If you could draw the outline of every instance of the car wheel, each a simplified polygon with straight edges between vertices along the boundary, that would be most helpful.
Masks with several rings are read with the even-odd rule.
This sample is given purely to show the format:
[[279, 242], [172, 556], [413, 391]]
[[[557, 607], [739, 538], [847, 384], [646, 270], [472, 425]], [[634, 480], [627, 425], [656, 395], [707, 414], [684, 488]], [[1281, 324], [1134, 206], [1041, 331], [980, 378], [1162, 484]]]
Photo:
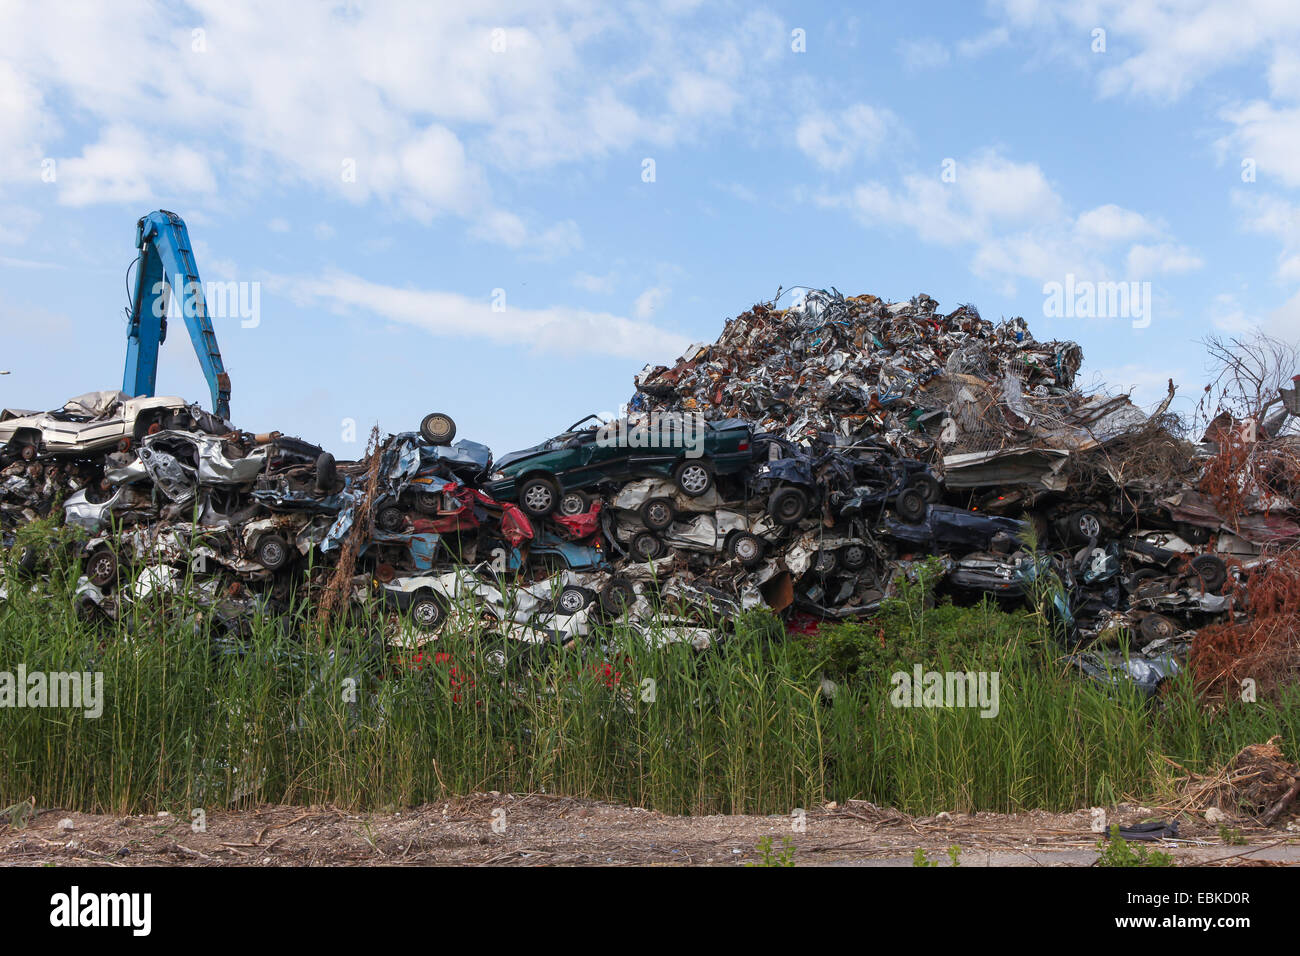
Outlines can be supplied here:
[[784, 486], [773, 491], [768, 500], [767, 507], [768, 514], [778, 523], [784, 526], [793, 526], [803, 519], [808, 509], [808, 496], [802, 489], [790, 486]]
[[456, 435], [456, 425], [451, 417], [443, 413], [434, 412], [427, 415], [422, 419], [419, 430], [422, 438], [431, 445], [449, 445]]
[[599, 600], [602, 610], [611, 615], [621, 615], [635, 602], [636, 598], [635, 590], [630, 582], [621, 578], [615, 578], [608, 581], [599, 594]]
[[430, 632], [438, 630], [446, 619], [447, 613], [446, 605], [440, 597], [428, 591], [424, 591], [416, 594], [409, 607], [410, 618], [415, 626], [420, 630]]
[[112, 585], [116, 580], [118, 572], [118, 560], [111, 550], [101, 549], [92, 554], [88, 560], [86, 566], [87, 576], [91, 583], [102, 589]]
[[410, 499], [415, 510], [422, 514], [430, 516], [438, 516], [440, 508], [440, 494], [416, 491], [412, 494]]
[[927, 511], [927, 504], [921, 493], [913, 488], [907, 488], [899, 494], [895, 501], [895, 508], [900, 518], [909, 523], [918, 523], [925, 518]]
[[1193, 574], [1199, 578], [1204, 591], [1213, 594], [1219, 594], [1226, 583], [1228, 578], [1227, 568], [1223, 560], [1215, 555], [1203, 554], [1193, 558], [1190, 565]]
[[1126, 590], [1130, 593], [1135, 593], [1144, 587], [1147, 582], [1157, 579], [1161, 577], [1161, 572], [1152, 568], [1144, 568], [1136, 571], [1122, 582]]
[[570, 491], [561, 496], [557, 509], [559, 514], [571, 517], [585, 513], [589, 508], [590, 500], [586, 494], [580, 491]]
[[24, 443], [19, 446], [19, 457], [26, 462], [31, 462], [37, 457], [38, 449], [36, 445], [32, 443]]
[[568, 586], [563, 589], [556, 602], [557, 609], [561, 614], [570, 615], [578, 613], [590, 603], [592, 599], [591, 592], [586, 589], [572, 586]]
[[663, 543], [657, 536], [650, 532], [641, 532], [634, 537], [630, 544], [630, 549], [633, 555], [642, 560], [652, 560], [661, 556], [665, 551]]
[[389, 532], [399, 531], [405, 524], [405, 515], [399, 507], [389, 505], [380, 509], [376, 518], [377, 525], [383, 530]]
[[540, 518], [551, 514], [557, 507], [560, 497], [558, 490], [550, 478], [534, 477], [525, 481], [519, 489], [519, 504], [529, 516]]
[[826, 575], [831, 573], [836, 570], [838, 563], [837, 557], [834, 551], [824, 550], [817, 552], [813, 567], [816, 572], [821, 575]]
[[643, 522], [650, 530], [661, 531], [667, 529], [675, 519], [676, 515], [675, 510], [671, 502], [665, 498], [654, 498], [645, 502], [640, 509], [640, 515]]
[[713, 484], [713, 476], [707, 464], [699, 460], [687, 460], [678, 465], [674, 473], [674, 478], [679, 489], [689, 497], [700, 497], [709, 491]]
[[933, 477], [926, 474], [920, 474], [913, 478], [908, 487], [914, 489], [919, 492], [926, 503], [930, 504], [939, 501], [942, 495], [942, 485]]
[[1172, 619], [1160, 614], [1147, 614], [1140, 622], [1139, 629], [1144, 641], [1148, 643], [1160, 639], [1174, 636], [1183, 630]]
[[1100, 538], [1102, 529], [1101, 519], [1095, 512], [1089, 509], [1081, 509], [1070, 514], [1068, 519], [1067, 528], [1072, 541], [1082, 544]]
[[742, 532], [732, 536], [727, 542], [727, 551], [733, 557], [739, 560], [742, 565], [749, 567], [761, 562], [764, 550], [762, 541], [752, 533]]
[[324, 452], [316, 459], [315, 474], [315, 486], [318, 492], [329, 493], [333, 488], [337, 480], [337, 471], [335, 457], [330, 452]]
[[256, 560], [265, 568], [269, 570], [277, 570], [288, 561], [290, 552], [288, 543], [281, 537], [277, 535], [266, 535], [258, 540], [255, 550]]
[[849, 544], [840, 549], [839, 558], [845, 569], [851, 571], [861, 570], [870, 562], [870, 553], [867, 547], [861, 544]]

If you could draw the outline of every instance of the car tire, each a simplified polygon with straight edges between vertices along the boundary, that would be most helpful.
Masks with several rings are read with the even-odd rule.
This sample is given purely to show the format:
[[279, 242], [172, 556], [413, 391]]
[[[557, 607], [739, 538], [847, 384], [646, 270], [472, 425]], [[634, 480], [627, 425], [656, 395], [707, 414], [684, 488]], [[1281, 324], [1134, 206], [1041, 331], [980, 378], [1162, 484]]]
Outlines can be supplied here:
[[1102, 522], [1096, 512], [1090, 509], [1080, 509], [1068, 515], [1066, 527], [1069, 539], [1074, 543], [1082, 544], [1101, 538]]
[[317, 491], [323, 493], [329, 493], [333, 488], [337, 480], [337, 473], [336, 460], [330, 452], [324, 452], [317, 457], [315, 468], [315, 486]]
[[1202, 554], [1191, 559], [1190, 568], [1193, 575], [1200, 579], [1203, 590], [1211, 594], [1219, 594], [1227, 582], [1228, 578], [1227, 566], [1222, 559], [1215, 555], [1209, 554]]
[[556, 510], [561, 497], [560, 491], [551, 479], [542, 477], [528, 478], [520, 487], [518, 494], [518, 503], [529, 517], [538, 518], [546, 517]]
[[749, 532], [739, 532], [731, 536], [727, 541], [726, 550], [729, 556], [737, 559], [744, 567], [752, 567], [761, 563], [764, 555], [763, 541]]
[[642, 522], [650, 529], [656, 531], [662, 531], [668, 528], [676, 518], [675, 508], [670, 500], [666, 498], [653, 498], [643, 503], [639, 511]]
[[572, 517], [585, 513], [590, 508], [590, 499], [584, 492], [575, 490], [564, 493], [560, 498], [556, 510], [561, 516]]
[[696, 498], [702, 496], [713, 488], [713, 475], [711, 469], [702, 459], [690, 459], [680, 463], [674, 470], [674, 479], [679, 489], [689, 497]]
[[784, 486], [778, 488], [768, 497], [767, 512], [777, 523], [787, 527], [797, 525], [807, 514], [809, 503], [807, 494], [802, 489], [792, 486]]
[[602, 610], [608, 615], [619, 616], [626, 612], [636, 600], [636, 594], [633, 585], [624, 578], [613, 578], [604, 585], [599, 594], [599, 602]]
[[839, 559], [844, 568], [849, 571], [858, 571], [870, 564], [871, 553], [865, 544], [849, 544], [841, 548], [839, 552]]
[[920, 522], [925, 518], [928, 506], [922, 494], [913, 488], [906, 488], [895, 498], [895, 509], [902, 520], [908, 523], [915, 524]]
[[663, 555], [666, 549], [663, 543], [654, 533], [648, 531], [639, 533], [632, 538], [629, 547], [633, 556], [642, 561], [653, 560]]
[[408, 608], [408, 614], [412, 622], [417, 629], [427, 632], [436, 632], [446, 620], [447, 614], [447, 607], [444, 599], [430, 591], [421, 591], [416, 593]]
[[937, 503], [942, 498], [942, 486], [932, 475], [921, 474], [914, 477], [907, 487], [917, 490], [927, 504]]
[[443, 413], [434, 412], [425, 416], [421, 421], [419, 431], [422, 438], [428, 443], [434, 445], [450, 445], [456, 434], [456, 424], [451, 417]]
[[594, 597], [591, 591], [585, 588], [573, 586], [566, 586], [556, 600], [556, 611], [567, 616], [578, 613], [589, 605]]
[[257, 542], [255, 549], [255, 557], [258, 563], [268, 570], [277, 570], [288, 562], [290, 555], [290, 547], [287, 541], [278, 535], [264, 535]]
[[389, 505], [380, 509], [376, 517], [376, 523], [381, 530], [388, 532], [398, 532], [405, 524], [405, 513], [397, 506]]
[[35, 460], [38, 454], [38, 449], [35, 444], [29, 442], [18, 445], [18, 457], [25, 462], [30, 462]]
[[1131, 594], [1135, 593], [1144, 586], [1146, 582], [1160, 578], [1162, 576], [1159, 570], [1152, 568], [1143, 568], [1136, 571], [1122, 582], [1125, 590]]
[[118, 573], [118, 561], [116, 556], [112, 551], [105, 548], [97, 550], [86, 561], [86, 574], [91, 583], [102, 589], [110, 586], [115, 583]]
[[833, 573], [838, 567], [839, 563], [836, 552], [828, 550], [821, 550], [816, 553], [813, 564], [813, 570], [820, 575], [827, 575]]
[[1171, 637], [1181, 632], [1182, 628], [1170, 618], [1160, 614], [1153, 613], [1143, 617], [1138, 628], [1145, 644], [1163, 638]]

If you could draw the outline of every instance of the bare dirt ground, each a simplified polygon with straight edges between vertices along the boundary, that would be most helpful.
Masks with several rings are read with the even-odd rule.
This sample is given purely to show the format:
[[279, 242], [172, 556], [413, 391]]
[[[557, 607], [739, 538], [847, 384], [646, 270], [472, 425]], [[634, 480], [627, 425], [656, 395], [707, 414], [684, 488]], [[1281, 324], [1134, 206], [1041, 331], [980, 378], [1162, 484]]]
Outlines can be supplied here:
[[[248, 810], [208, 812], [205, 831], [195, 832], [190, 819], [168, 814], [123, 816], [94, 815], [40, 808], [19, 826], [0, 822], [0, 865], [204, 866], [587, 865], [741, 865], [759, 862], [758, 842], [768, 836], [778, 852], [786, 838], [793, 844], [793, 864], [911, 866], [918, 846], [940, 865], [950, 865], [948, 847], [960, 846], [960, 865], [1090, 866], [1097, 856], [1091, 813], [962, 814], [914, 817], [859, 801], [808, 810], [800, 827], [797, 817], [727, 815], [675, 817], [643, 809], [544, 794], [518, 795], [488, 793], [387, 813], [354, 813], [327, 807], [266, 806]], [[1191, 816], [1183, 819], [1180, 840], [1160, 845], [1183, 865], [1300, 865], [1300, 822], [1263, 829], [1240, 824], [1244, 845], [1225, 844], [1216, 827]], [[1147, 808], [1120, 806], [1110, 810], [1109, 822], [1128, 823], [1154, 816]]]

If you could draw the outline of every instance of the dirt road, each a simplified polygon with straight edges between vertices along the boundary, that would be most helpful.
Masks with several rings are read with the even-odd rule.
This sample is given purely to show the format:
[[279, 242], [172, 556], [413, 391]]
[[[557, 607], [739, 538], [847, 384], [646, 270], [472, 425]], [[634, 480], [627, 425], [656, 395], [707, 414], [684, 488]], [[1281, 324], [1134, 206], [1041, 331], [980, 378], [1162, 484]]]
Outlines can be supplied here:
[[[155, 865], [199, 866], [392, 865], [738, 865], [760, 861], [759, 841], [771, 836], [775, 854], [790, 840], [794, 865], [859, 865], [912, 866], [917, 847], [942, 866], [950, 865], [948, 847], [959, 846], [961, 866], [1012, 865], [1090, 866], [1097, 857], [1091, 813], [951, 814], [919, 818], [860, 802], [816, 808], [803, 815], [674, 817], [651, 811], [550, 795], [477, 794], [451, 801], [388, 813], [353, 813], [326, 807], [267, 806], [243, 811], [212, 811], [202, 820], [177, 815], [115, 816], [40, 809], [20, 826], [0, 823], [0, 865], [72, 864], [114, 866]], [[1178, 843], [1161, 846], [1183, 864], [1241, 865], [1300, 864], [1300, 823], [1265, 830], [1242, 827], [1243, 846], [1224, 843], [1216, 828], [1200, 820], [1184, 820]], [[1110, 810], [1111, 822], [1128, 823], [1154, 815], [1146, 808], [1123, 806]]]

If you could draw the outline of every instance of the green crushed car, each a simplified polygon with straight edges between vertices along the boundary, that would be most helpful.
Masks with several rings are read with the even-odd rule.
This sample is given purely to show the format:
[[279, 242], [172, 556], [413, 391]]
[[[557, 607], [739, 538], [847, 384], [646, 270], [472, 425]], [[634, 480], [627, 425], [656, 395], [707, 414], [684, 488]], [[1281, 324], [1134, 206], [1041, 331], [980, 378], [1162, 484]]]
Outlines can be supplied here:
[[569, 427], [566, 431], [533, 447], [507, 454], [498, 461], [484, 490], [496, 500], [517, 502], [530, 517], [543, 517], [557, 511], [565, 515], [582, 514], [591, 502], [585, 491], [607, 482], [620, 482], [636, 478], [671, 477], [681, 492], [691, 497], [699, 497], [713, 488], [715, 476], [739, 473], [753, 461], [753, 433], [749, 423], [736, 419], [713, 422], [692, 420], [676, 432], [664, 422], [645, 427], [622, 420], [604, 424], [592, 414]]

